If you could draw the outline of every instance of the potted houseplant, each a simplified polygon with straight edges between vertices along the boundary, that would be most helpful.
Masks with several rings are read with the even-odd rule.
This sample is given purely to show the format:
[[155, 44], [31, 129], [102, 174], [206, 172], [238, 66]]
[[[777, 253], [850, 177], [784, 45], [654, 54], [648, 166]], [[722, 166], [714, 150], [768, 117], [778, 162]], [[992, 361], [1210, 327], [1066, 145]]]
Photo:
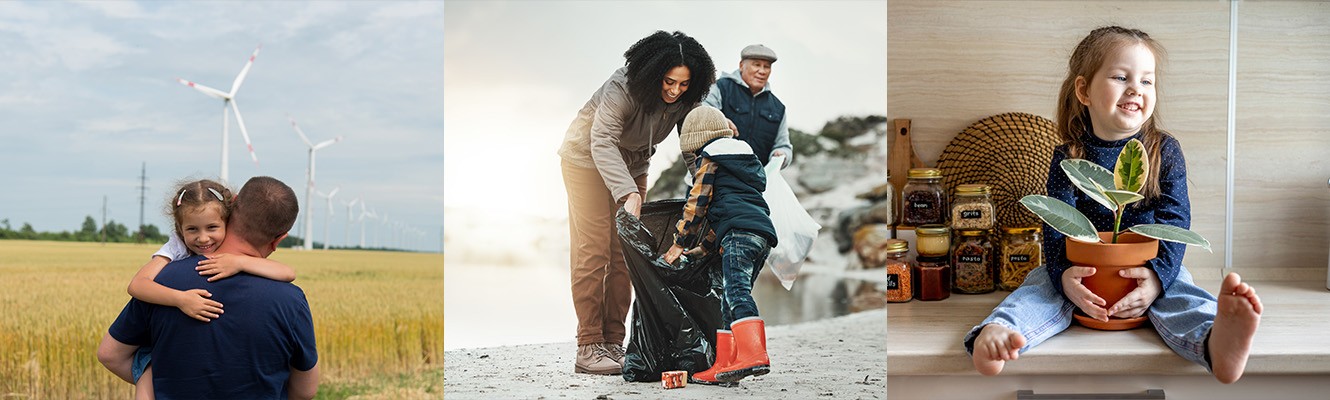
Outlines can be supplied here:
[[[1112, 211], [1115, 217], [1112, 232], [1098, 232], [1089, 219], [1073, 206], [1051, 197], [1040, 195], [1027, 195], [1020, 200], [1021, 204], [1054, 229], [1067, 236], [1066, 255], [1073, 264], [1096, 267], [1096, 274], [1083, 279], [1083, 284], [1110, 305], [1115, 304], [1137, 286], [1135, 280], [1119, 277], [1118, 270], [1141, 266], [1157, 256], [1159, 240], [1175, 242], [1198, 246], [1210, 251], [1210, 244], [1204, 237], [1192, 231], [1167, 224], [1144, 224], [1123, 228], [1121, 224], [1126, 207], [1145, 198], [1139, 192], [1148, 178], [1149, 166], [1144, 146], [1139, 140], [1131, 139], [1119, 154], [1112, 172], [1090, 161], [1081, 159], [1065, 159], [1059, 165], [1073, 184], [1090, 198]], [[1077, 319], [1091, 327], [1113, 329], [1127, 329], [1137, 326], [1144, 321], [1144, 317], [1107, 324], [1094, 324], [1095, 320], [1077, 315]]]

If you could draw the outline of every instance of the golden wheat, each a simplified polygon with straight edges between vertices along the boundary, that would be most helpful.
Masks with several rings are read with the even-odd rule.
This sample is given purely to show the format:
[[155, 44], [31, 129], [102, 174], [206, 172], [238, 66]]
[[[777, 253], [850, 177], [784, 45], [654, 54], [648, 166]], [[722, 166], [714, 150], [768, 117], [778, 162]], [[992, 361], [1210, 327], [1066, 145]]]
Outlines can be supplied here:
[[[0, 240], [0, 398], [69, 399], [94, 398], [129, 398], [133, 388], [104, 369], [96, 359], [96, 346], [129, 297], [125, 290], [130, 277], [157, 247], [146, 245], [51, 242]], [[297, 282], [307, 295], [314, 319], [320, 364], [324, 384], [344, 384], [379, 376], [441, 366], [443, 353], [443, 255], [361, 251], [325, 251], [304, 252], [282, 249], [271, 257], [296, 268]]]

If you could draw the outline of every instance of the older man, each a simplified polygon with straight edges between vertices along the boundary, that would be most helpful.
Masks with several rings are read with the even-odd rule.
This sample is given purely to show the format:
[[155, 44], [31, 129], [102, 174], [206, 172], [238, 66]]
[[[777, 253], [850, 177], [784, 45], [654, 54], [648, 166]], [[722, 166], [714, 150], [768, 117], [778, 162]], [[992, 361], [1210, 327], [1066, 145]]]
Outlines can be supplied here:
[[731, 73], [724, 73], [713, 85], [704, 103], [720, 110], [737, 127], [739, 139], [749, 144], [764, 166], [771, 158], [780, 155], [786, 156], [782, 168], [788, 166], [793, 157], [786, 120], [785, 105], [772, 93], [768, 80], [777, 57], [774, 51], [760, 43], [742, 48], [739, 69]]
[[[171, 308], [131, 299], [104, 337], [98, 351], [99, 360], [117, 376], [130, 381], [132, 352], [139, 346], [153, 344], [153, 382], [156, 398], [223, 399], [311, 399], [317, 390], [319, 375], [312, 317], [303, 291], [294, 285], [243, 273], [210, 283], [193, 269], [204, 256], [196, 256], [175, 261], [165, 266], [156, 278], [157, 283], [179, 290], [205, 288], [212, 294], [212, 299], [225, 304], [225, 315], [210, 322], [197, 321]], [[224, 240], [217, 252], [267, 258], [273, 252], [292, 226], [298, 213], [298, 204], [293, 190], [278, 180], [268, 177], [254, 177], [238, 193]]]

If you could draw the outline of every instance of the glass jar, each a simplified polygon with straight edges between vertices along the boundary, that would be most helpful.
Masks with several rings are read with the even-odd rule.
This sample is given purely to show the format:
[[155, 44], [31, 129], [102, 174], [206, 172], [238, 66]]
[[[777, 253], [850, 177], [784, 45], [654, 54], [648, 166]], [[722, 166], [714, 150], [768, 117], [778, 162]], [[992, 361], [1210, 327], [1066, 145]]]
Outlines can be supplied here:
[[951, 237], [950, 229], [944, 225], [932, 224], [918, 227], [915, 230], [917, 245], [917, 251], [920, 256], [937, 256], [946, 257], [949, 253], [950, 249]]
[[991, 232], [986, 230], [963, 230], [957, 232], [958, 237], [952, 251], [952, 265], [954, 269], [954, 284], [953, 288], [956, 292], [970, 294], [988, 293], [995, 290], [994, 253], [990, 238]]
[[979, 184], [963, 184], [957, 186], [952, 202], [950, 215], [952, 228], [958, 230], [965, 229], [986, 230], [993, 229], [995, 224], [994, 206], [991, 198], [989, 185]]
[[942, 174], [940, 170], [935, 168], [915, 168], [909, 170], [908, 181], [902, 189], [902, 225], [919, 227], [928, 224], [945, 224], [947, 207], [946, 196], [941, 184]]
[[886, 256], [885, 265], [887, 276], [887, 285], [886, 297], [888, 302], [909, 302], [913, 297], [913, 288], [911, 262], [907, 260], [908, 242], [900, 239], [890, 239], [887, 244], [885, 250]]
[[1021, 285], [1030, 271], [1043, 265], [1042, 250], [1042, 236], [1040, 227], [1011, 227], [1004, 229], [1004, 235], [1001, 244], [1000, 264], [998, 278], [998, 288], [1005, 291], [1013, 291]]
[[915, 288], [915, 298], [922, 301], [929, 301], [942, 300], [948, 298], [952, 290], [952, 271], [947, 256], [933, 257], [920, 256], [913, 267]]

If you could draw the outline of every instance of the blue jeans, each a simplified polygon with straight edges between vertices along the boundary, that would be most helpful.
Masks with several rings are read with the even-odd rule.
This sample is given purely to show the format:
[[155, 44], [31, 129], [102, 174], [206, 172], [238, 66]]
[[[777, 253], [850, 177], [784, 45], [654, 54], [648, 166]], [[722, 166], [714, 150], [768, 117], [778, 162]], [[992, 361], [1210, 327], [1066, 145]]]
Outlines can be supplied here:
[[723, 250], [722, 259], [722, 267], [724, 286], [724, 296], [722, 300], [722, 326], [729, 328], [730, 323], [739, 319], [758, 316], [757, 306], [751, 295], [752, 288], [769, 253], [770, 248], [766, 240], [757, 234], [740, 230], [732, 230], [721, 239], [720, 246]]
[[[988, 324], [996, 324], [1015, 330], [1025, 337], [1027, 344], [1019, 351], [1022, 353], [1063, 331], [1069, 327], [1076, 306], [1056, 291], [1045, 268], [1041, 266], [1030, 272], [1023, 284], [1004, 299], [984, 321], [970, 330], [963, 342], [968, 353], [973, 354], [973, 342], [982, 328]], [[1217, 311], [1216, 297], [1195, 285], [1189, 272], [1183, 266], [1172, 286], [1152, 303], [1146, 314], [1163, 341], [1180, 356], [1210, 370], [1206, 347], [1206, 342]]]
[[147, 369], [151, 361], [151, 356], [152, 346], [141, 346], [135, 351], [131, 366], [131, 372], [134, 382], [137, 382]]

